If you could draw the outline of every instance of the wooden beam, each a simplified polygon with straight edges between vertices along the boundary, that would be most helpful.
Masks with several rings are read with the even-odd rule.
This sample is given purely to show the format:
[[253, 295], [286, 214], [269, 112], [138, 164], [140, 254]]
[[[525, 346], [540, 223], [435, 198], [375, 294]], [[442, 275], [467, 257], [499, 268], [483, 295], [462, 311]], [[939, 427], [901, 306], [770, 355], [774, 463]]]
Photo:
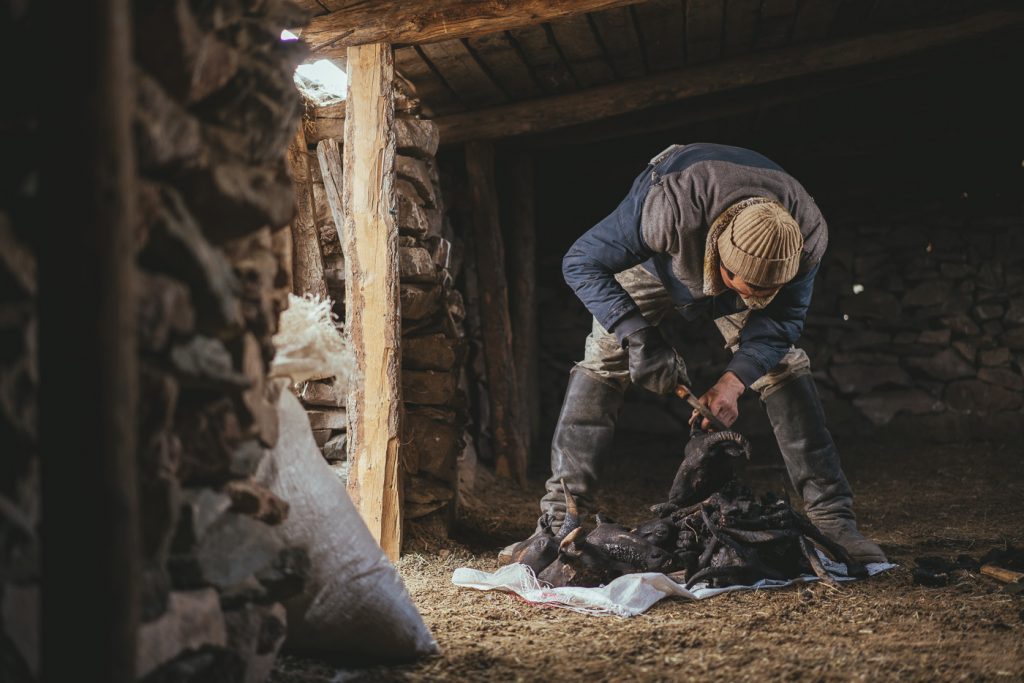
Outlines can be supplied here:
[[499, 475], [510, 478], [520, 486], [525, 486], [527, 453], [521, 428], [517, 387], [517, 374], [512, 347], [512, 331], [510, 317], [503, 241], [499, 223], [493, 146], [486, 142], [473, 142], [466, 145], [466, 168], [469, 180], [474, 238], [476, 248], [482, 333], [488, 381], [492, 435], [496, 471]]
[[573, 90], [578, 87], [570, 71], [554, 46], [544, 26], [535, 26], [510, 30], [508, 34], [514, 39], [514, 49], [518, 58], [522, 59], [536, 75], [546, 93], [553, 94]]
[[428, 108], [431, 113], [464, 111], [466, 107], [459, 101], [456, 94], [432, 64], [423, 55], [420, 46], [415, 45], [394, 49], [396, 70], [406, 80], [414, 85], [416, 97], [430, 104], [423, 104], [423, 113], [428, 115]]
[[343, 139], [344, 134], [345, 102], [343, 101], [329, 106], [315, 107], [310, 112], [308, 108], [303, 118], [303, 132], [306, 145], [315, 146], [323, 139], [331, 137]]
[[740, 90], [726, 91], [658, 107], [545, 132], [516, 140], [516, 147], [543, 148], [582, 144], [592, 144], [625, 137], [677, 130], [707, 121], [727, 118], [818, 98], [852, 88], [914, 76], [928, 69], [928, 64], [915, 60], [910, 63], [897, 62], [884, 68], [868, 66], [839, 78], [829, 74], [815, 74], [776, 85], [762, 85]]
[[544, 92], [527, 65], [515, 50], [513, 40], [507, 32], [502, 32], [478, 37], [465, 39], [467, 46], [482, 63], [486, 63], [490, 72], [512, 101], [541, 96]]
[[308, 293], [323, 298], [329, 296], [324, 274], [323, 260], [317, 227], [311, 175], [306, 141], [301, 123], [296, 134], [287, 151], [286, 160], [289, 173], [293, 182], [296, 206], [296, 211], [291, 227], [292, 249], [291, 253], [292, 269], [292, 291], [300, 296]]
[[606, 47], [614, 67], [615, 79], [646, 76], [643, 49], [630, 11], [633, 7], [623, 7], [587, 16], [592, 19], [602, 42]]
[[681, 68], [686, 62], [686, 25], [686, 16], [685, 7], [691, 0], [684, 2], [677, 0], [647, 0], [646, 2], [630, 7], [643, 40], [645, 56], [651, 71], [660, 71]]
[[993, 10], [949, 23], [859, 37], [816, 46], [784, 48], [745, 56], [704, 66], [692, 67], [567, 94], [445, 116], [435, 119], [443, 144], [535, 133], [610, 117], [703, 95], [770, 83], [811, 74], [884, 61], [1024, 26], [1024, 10]]
[[314, 52], [326, 55], [350, 46], [378, 42], [397, 44], [415, 44], [477, 36], [500, 31], [536, 25], [574, 15], [638, 3], [644, 0], [500, 0], [385, 0], [370, 3], [363, 0], [343, 0], [331, 13], [313, 18], [301, 32], [301, 38]]
[[797, 43], [823, 39], [827, 36], [843, 0], [818, 0], [814, 2], [805, 2], [799, 7], [795, 19], [792, 40]]
[[749, 51], [756, 41], [756, 36], [761, 4], [760, 0], [729, 0], [725, 6], [722, 47], [721, 53], [723, 57], [731, 57]]
[[503, 195], [508, 198], [506, 236], [509, 285], [509, 296], [514, 362], [517, 375], [519, 406], [518, 420], [524, 445], [530, 453], [537, 433], [540, 416], [536, 284], [536, 236], [534, 158], [530, 153], [516, 153], [509, 159], [507, 190]]
[[325, 187], [345, 256], [346, 294], [346, 332], [355, 357], [358, 379], [350, 384], [348, 399], [348, 457], [351, 464], [347, 491], [375, 538], [392, 561], [399, 557], [402, 532], [399, 451], [402, 415], [398, 232], [393, 211], [395, 204], [394, 64], [390, 45], [376, 44], [348, 48], [348, 87], [343, 168], [337, 141], [329, 138], [318, 144], [318, 156]]
[[721, 56], [725, 3], [708, 0], [689, 0], [686, 4], [686, 20], [685, 25], [687, 62], [691, 64], [715, 60]]
[[38, 441], [41, 488], [41, 623], [38, 680], [50, 681], [84, 680], [123, 683], [135, 682], [136, 648], [140, 613], [141, 539], [138, 499], [136, 435], [137, 431], [136, 256], [139, 238], [135, 214], [136, 176], [131, 125], [135, 104], [132, 48], [132, 4], [126, 0], [99, 0], [66, 7], [69, 21], [45, 30], [40, 26], [28, 26], [36, 35], [24, 45], [55, 37], [76, 55], [62, 67], [70, 79], [62, 89], [76, 104], [76, 115], [69, 120], [45, 104], [45, 85], [22, 93], [39, 122], [46, 135], [39, 136], [38, 197], [32, 200], [40, 229], [35, 244], [38, 251]]
[[507, 97], [473, 58], [462, 41], [456, 40], [441, 42], [420, 46], [423, 54], [454, 91], [467, 108], [485, 106], [509, 101]]

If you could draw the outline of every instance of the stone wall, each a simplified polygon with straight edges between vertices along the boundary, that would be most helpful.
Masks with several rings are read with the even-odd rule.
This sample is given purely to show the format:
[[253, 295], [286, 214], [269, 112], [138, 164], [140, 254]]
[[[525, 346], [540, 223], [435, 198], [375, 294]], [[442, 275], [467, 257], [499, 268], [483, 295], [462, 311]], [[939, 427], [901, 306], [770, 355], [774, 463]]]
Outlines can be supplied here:
[[1020, 423], [1024, 398], [1024, 232], [1024, 219], [1013, 202], [973, 201], [968, 197], [926, 204], [895, 212], [838, 213], [834, 218], [830, 248], [822, 267], [802, 344], [812, 356], [819, 387], [832, 404], [847, 404], [874, 426], [920, 426], [928, 434], [942, 439], [1001, 431]]
[[[144, 681], [196, 680], [265, 681], [287, 630], [282, 600], [302, 588], [308, 560], [304, 549], [285, 546], [273, 528], [288, 515], [288, 505], [252, 478], [277, 439], [276, 388], [267, 379], [272, 336], [287, 289], [287, 234], [279, 230], [292, 218], [292, 189], [284, 169], [284, 151], [301, 114], [291, 72], [303, 55], [300, 46], [279, 41], [282, 27], [302, 24], [304, 15], [285, 0], [232, 4], [161, 0], [134, 3], [136, 104], [132, 126], [137, 164], [137, 338], [139, 363], [138, 470], [142, 560], [140, 625], [136, 672]], [[8, 222], [7, 207], [0, 207], [0, 249], [3, 253], [3, 300], [0, 304], [0, 463], [0, 596], [4, 621], [0, 630], [0, 679], [33, 680], [38, 674], [38, 485], [33, 464], [36, 382], [33, 256]], [[33, 186], [25, 184], [18, 201], [33, 202]]]
[[303, 16], [286, 1], [239, 5], [164, 0], [136, 6], [139, 105], [135, 125], [142, 181], [140, 203], [144, 240], [141, 252], [140, 343], [141, 388], [140, 481], [145, 546], [143, 612], [138, 674], [166, 681], [198, 669], [219, 680], [260, 681], [267, 676], [286, 632], [282, 599], [301, 587], [307, 559], [303, 549], [285, 547], [272, 528], [288, 515], [288, 504], [250, 478], [277, 440], [276, 391], [265, 375], [274, 352], [271, 340], [288, 290], [287, 224], [293, 214], [292, 187], [285, 171], [285, 151], [302, 109], [290, 74], [303, 55], [301, 46], [279, 41], [281, 27], [303, 23]]
[[468, 417], [465, 395], [459, 384], [466, 357], [463, 324], [465, 309], [460, 291], [454, 287], [455, 266], [462, 260], [453, 252], [452, 231], [447, 219], [436, 157], [439, 136], [432, 122], [396, 115], [397, 154], [396, 159], [400, 262], [402, 326], [402, 390], [406, 411], [404, 417], [402, 459], [406, 471], [404, 516], [408, 521], [436, 513], [450, 520], [457, 505], [457, 460], [465, 444], [464, 433]]

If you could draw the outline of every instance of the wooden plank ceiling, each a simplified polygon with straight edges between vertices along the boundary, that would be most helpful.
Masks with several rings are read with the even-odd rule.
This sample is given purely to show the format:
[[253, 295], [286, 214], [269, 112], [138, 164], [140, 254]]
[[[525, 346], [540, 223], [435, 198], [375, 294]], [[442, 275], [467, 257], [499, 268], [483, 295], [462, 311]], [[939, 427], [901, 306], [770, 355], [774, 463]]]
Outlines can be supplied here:
[[[512, 28], [484, 35], [395, 47], [395, 68], [414, 86], [428, 116], [440, 116], [563, 94], [668, 71], [792, 45], [810, 44], [934, 22], [957, 14], [1003, 4], [994, 0], [650, 0], [561, 18], [536, 25]], [[351, 4], [352, 0], [297, 0], [315, 16], [322, 17]], [[339, 56], [325, 40], [318, 56]]]

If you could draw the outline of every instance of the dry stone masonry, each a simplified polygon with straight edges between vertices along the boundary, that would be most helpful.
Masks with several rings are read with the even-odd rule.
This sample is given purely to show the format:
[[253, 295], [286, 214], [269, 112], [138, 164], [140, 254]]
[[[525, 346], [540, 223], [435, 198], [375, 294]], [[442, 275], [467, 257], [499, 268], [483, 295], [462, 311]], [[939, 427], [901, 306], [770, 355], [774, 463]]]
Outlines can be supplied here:
[[300, 117], [300, 102], [291, 79], [302, 48], [278, 40], [281, 28], [303, 20], [288, 2], [228, 4], [166, 0], [137, 6], [138, 109], [134, 125], [142, 174], [140, 244], [141, 283], [140, 314], [141, 396], [140, 470], [145, 546], [143, 617], [137, 673], [152, 680], [170, 680], [198, 669], [225, 680], [264, 681], [285, 635], [285, 615], [280, 601], [300, 588], [307, 560], [303, 549], [285, 547], [272, 528], [287, 516], [289, 505], [251, 478], [277, 439], [276, 391], [266, 378], [278, 316], [286, 300], [291, 268], [286, 230], [293, 213], [293, 191], [284, 167], [284, 152]]
[[[141, 612], [136, 671], [144, 681], [211, 680], [253, 683], [266, 680], [287, 631], [283, 600], [301, 589], [309, 562], [304, 549], [284, 545], [273, 528], [288, 516], [289, 504], [252, 479], [277, 437], [276, 388], [266, 377], [277, 319], [288, 294], [291, 268], [286, 230], [293, 211], [293, 191], [284, 167], [284, 150], [299, 121], [301, 106], [291, 75], [303, 49], [278, 40], [282, 27], [302, 24], [304, 15], [285, 0], [227, 3], [198, 0], [135, 2], [135, 104], [133, 133], [138, 169], [137, 223], [138, 473], [142, 557]], [[0, 679], [30, 681], [39, 676], [38, 622], [38, 484], [34, 460], [37, 362], [33, 302], [36, 291], [34, 256], [4, 210], [0, 210], [0, 337], [0, 442], [6, 444], [0, 462], [0, 571], [3, 624], [0, 634]]]
[[144, 553], [143, 608], [137, 671], [144, 680], [163, 681], [198, 675], [229, 681], [264, 681], [285, 636], [285, 615], [280, 601], [300, 589], [308, 562], [304, 549], [285, 547], [273, 529], [288, 515], [288, 504], [251, 478], [277, 439], [276, 387], [266, 379], [273, 348], [270, 341], [287, 294], [291, 268], [286, 230], [293, 213], [293, 191], [284, 166], [284, 151], [300, 117], [300, 103], [290, 75], [303, 54], [298, 46], [279, 41], [281, 28], [304, 20], [290, 3], [277, 1], [232, 4], [164, 0], [136, 5], [137, 109], [134, 128], [140, 172], [139, 227], [140, 478]]
[[939, 439], [967, 435], [970, 430], [1018, 430], [1024, 398], [1024, 271], [1024, 221], [1012, 206], [977, 206], [965, 198], [959, 203], [934, 203], [909, 211], [878, 216], [839, 215], [835, 221], [830, 249], [822, 267], [804, 338], [815, 365], [819, 386], [829, 398], [849, 403], [873, 425], [918, 426]]
[[452, 230], [444, 214], [444, 204], [436, 159], [438, 132], [433, 123], [401, 113], [395, 117], [398, 221], [400, 250], [400, 296], [402, 315], [402, 391], [406, 409], [403, 430], [403, 461], [407, 475], [404, 512], [406, 519], [414, 519], [441, 511], [450, 519], [457, 502], [457, 460], [463, 449], [467, 410], [465, 396], [458, 383], [465, 360], [465, 345], [462, 324], [465, 314], [460, 292], [455, 288], [452, 267]]

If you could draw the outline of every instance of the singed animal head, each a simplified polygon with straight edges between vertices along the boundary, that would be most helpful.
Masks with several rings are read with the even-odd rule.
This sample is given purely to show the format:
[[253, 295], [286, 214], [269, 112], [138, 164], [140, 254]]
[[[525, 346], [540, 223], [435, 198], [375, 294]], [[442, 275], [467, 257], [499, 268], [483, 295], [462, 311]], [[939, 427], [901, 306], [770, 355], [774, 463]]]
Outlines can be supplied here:
[[643, 523], [638, 526], [632, 531], [653, 545], [664, 548], [669, 548], [674, 547], [678, 530], [674, 525], [663, 519], [654, 519]]
[[669, 494], [669, 501], [680, 506], [690, 505], [703, 499], [723, 486], [733, 478], [732, 458], [740, 456], [750, 458], [751, 452], [750, 444], [745, 437], [735, 431], [707, 432], [695, 427], [685, 448], [683, 461], [678, 469]]

